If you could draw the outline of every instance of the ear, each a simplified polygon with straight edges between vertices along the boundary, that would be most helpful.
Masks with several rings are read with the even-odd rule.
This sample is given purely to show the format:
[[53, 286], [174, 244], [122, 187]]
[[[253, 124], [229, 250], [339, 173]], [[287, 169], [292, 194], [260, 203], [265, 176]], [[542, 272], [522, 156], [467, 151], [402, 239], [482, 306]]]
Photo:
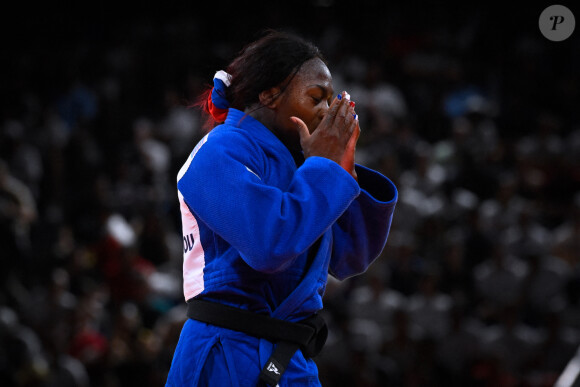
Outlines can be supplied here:
[[267, 90], [262, 91], [259, 95], [259, 100], [262, 105], [267, 107], [271, 109], [275, 109], [277, 107], [280, 94], [281, 90], [279, 87], [274, 87]]

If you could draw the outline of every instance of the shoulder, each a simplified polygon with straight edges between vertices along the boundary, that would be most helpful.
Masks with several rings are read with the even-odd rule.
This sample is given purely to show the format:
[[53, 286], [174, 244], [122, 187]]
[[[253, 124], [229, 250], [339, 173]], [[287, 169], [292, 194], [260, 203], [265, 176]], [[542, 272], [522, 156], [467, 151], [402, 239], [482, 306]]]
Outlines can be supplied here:
[[252, 137], [252, 134], [234, 126], [223, 124], [216, 127], [205, 136], [196, 146], [190, 155], [188, 164], [186, 169], [191, 174], [194, 170], [196, 174], [202, 171], [212, 171], [216, 173], [221, 170], [236, 169], [235, 165], [243, 165], [251, 168], [256, 171], [262, 171], [264, 162], [266, 158], [264, 150], [256, 139]]
[[252, 134], [233, 126], [225, 124], [221, 124], [208, 133], [200, 143], [198, 151], [201, 153], [210, 153], [217, 155], [226, 153], [230, 155], [239, 152], [243, 153], [244, 151], [251, 152], [260, 152], [260, 147], [258, 142], [252, 136]]

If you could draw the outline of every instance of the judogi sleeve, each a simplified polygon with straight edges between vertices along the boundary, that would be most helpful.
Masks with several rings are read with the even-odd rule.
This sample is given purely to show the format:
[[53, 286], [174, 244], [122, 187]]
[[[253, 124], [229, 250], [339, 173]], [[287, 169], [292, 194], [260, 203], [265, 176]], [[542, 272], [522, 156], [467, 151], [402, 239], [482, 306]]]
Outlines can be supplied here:
[[356, 170], [361, 191], [358, 197], [332, 227], [333, 235], [333, 250], [329, 270], [330, 274], [341, 280], [364, 272], [368, 267], [380, 254], [385, 246], [391, 225], [398, 194], [396, 187], [389, 179], [377, 172], [356, 164]]
[[198, 151], [178, 183], [178, 188], [189, 208], [213, 231], [239, 251], [243, 259], [254, 269], [263, 272], [276, 272], [287, 268], [297, 256], [304, 252], [326, 231], [330, 228], [351, 204], [361, 191], [355, 180], [336, 163], [321, 157], [310, 157], [296, 171], [288, 187], [284, 190], [265, 183], [262, 178], [272, 166], [261, 149], [255, 143], [241, 135], [237, 138], [228, 137], [226, 141], [221, 141], [210, 134], [209, 139]]

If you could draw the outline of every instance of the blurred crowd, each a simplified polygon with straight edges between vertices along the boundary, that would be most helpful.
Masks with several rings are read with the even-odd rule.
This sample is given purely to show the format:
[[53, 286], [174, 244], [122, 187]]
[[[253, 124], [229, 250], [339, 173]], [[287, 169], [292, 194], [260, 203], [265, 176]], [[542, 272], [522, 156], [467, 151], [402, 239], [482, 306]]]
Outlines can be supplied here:
[[11, 50], [3, 76], [0, 134], [0, 386], [160, 386], [164, 383], [185, 314], [181, 283], [182, 236], [175, 181], [179, 168], [203, 133], [200, 112], [188, 107], [213, 76], [264, 23], [265, 14], [270, 26], [284, 26], [314, 40], [328, 58], [336, 90], [347, 90], [355, 101], [362, 128], [356, 161], [385, 173], [399, 188], [399, 200], [386, 249], [366, 274], [340, 282], [329, 277], [324, 314], [330, 325], [329, 341], [317, 361], [323, 386], [552, 386], [580, 345], [580, 40], [577, 33], [566, 42], [552, 43], [538, 34], [536, 13], [522, 15], [519, 29], [480, 7], [451, 10], [438, 7], [414, 13], [409, 23], [410, 8], [360, 6], [361, 19], [347, 29], [341, 16], [349, 12], [330, 1], [314, 1], [300, 21], [285, 9], [266, 8], [236, 34], [225, 28], [212, 30], [214, 21], [188, 12], [108, 20], [106, 24], [79, 19], [43, 21], [42, 14], [29, 22], [52, 27]]

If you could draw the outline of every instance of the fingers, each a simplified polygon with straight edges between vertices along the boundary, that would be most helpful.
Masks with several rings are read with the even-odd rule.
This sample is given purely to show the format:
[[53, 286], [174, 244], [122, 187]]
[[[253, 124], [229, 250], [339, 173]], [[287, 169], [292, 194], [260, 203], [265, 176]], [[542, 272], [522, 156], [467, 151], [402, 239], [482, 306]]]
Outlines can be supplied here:
[[340, 102], [340, 104], [337, 112], [336, 119], [340, 119], [341, 120], [338, 124], [342, 123], [342, 121], [346, 121], [348, 119], [347, 115], [350, 107], [350, 101], [349, 97], [351, 97], [345, 92], [342, 93], [345, 94]]
[[341, 161], [341, 165], [346, 171], [350, 173], [353, 178], [358, 181], [358, 180], [355, 168], [355, 154], [356, 144], [360, 135], [360, 127], [356, 116], [351, 123], [351, 128], [352, 132], [346, 145], [345, 150], [343, 157]]
[[345, 106], [348, 107], [350, 95], [345, 91], [343, 91], [336, 96], [332, 102], [328, 111], [325, 117], [329, 124], [333, 124], [337, 116], [345, 117], [344, 110]]
[[346, 147], [347, 151], [352, 151], [353, 153], [357, 142], [361, 132], [359, 124], [358, 117], [355, 117], [355, 118], [352, 123], [351, 134], [352, 132], [351, 137], [350, 137]]
[[310, 133], [307, 126], [304, 122], [304, 121], [299, 118], [295, 116], [291, 116], [290, 118], [296, 125], [297, 130], [300, 137], [300, 139], [301, 143], [310, 137]]
[[337, 125], [343, 124], [343, 129], [348, 133], [349, 137], [353, 132], [355, 128], [358, 121], [358, 117], [355, 111], [355, 102], [350, 100], [350, 95], [347, 94], [349, 93], [343, 92], [347, 95], [343, 99], [344, 103], [341, 105], [337, 114], [337, 118], [339, 116], [342, 122], [336, 122]]
[[345, 90], [335, 97], [330, 107], [323, 120], [316, 130], [317, 134], [324, 132], [332, 135], [343, 140], [343, 144], [346, 144], [350, 139], [358, 124], [358, 117], [355, 111], [355, 102], [350, 100], [350, 96]]
[[343, 92], [334, 99], [324, 117], [311, 134], [303, 121], [297, 117], [292, 116], [291, 119], [295, 125], [299, 135], [301, 144], [305, 157], [309, 157], [314, 155], [324, 157], [334, 161], [340, 165], [356, 179], [356, 174], [354, 164], [355, 149], [360, 133], [358, 117], [355, 111], [355, 103], [350, 100], [350, 96], [347, 92]]
[[343, 93], [337, 95], [331, 104], [331, 105], [328, 112], [327, 113], [326, 117], [333, 121], [336, 116], [338, 111], [340, 107], [344, 102], [344, 100], [343, 95], [347, 92], [341, 92]]

